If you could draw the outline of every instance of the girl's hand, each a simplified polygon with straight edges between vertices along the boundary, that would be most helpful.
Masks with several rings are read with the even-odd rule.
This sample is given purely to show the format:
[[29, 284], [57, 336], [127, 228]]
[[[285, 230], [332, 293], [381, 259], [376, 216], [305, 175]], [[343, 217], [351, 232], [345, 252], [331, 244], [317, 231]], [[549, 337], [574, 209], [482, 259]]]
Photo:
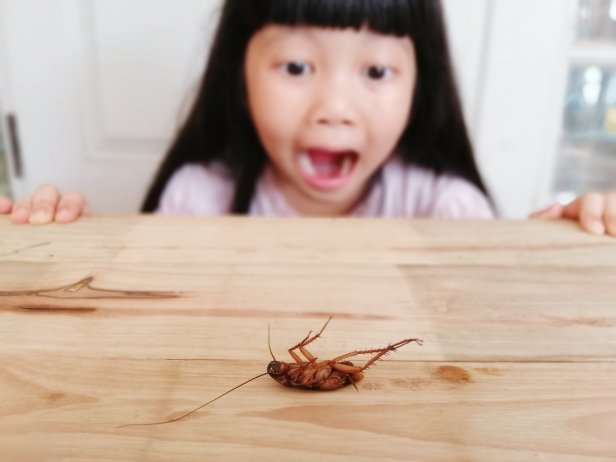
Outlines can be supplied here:
[[49, 185], [45, 185], [38, 188], [33, 196], [24, 198], [13, 203], [11, 200], [5, 197], [0, 197], [0, 214], [10, 214], [13, 222], [20, 224], [28, 223], [38, 225], [46, 224], [54, 221], [58, 223], [69, 223], [75, 221], [82, 215], [89, 213], [89, 208], [84, 196], [80, 193], [75, 192], [67, 193], [62, 195], [55, 187]]
[[600, 235], [605, 234], [616, 236], [616, 192], [604, 193], [589, 192], [579, 197], [567, 205], [554, 204], [545, 209], [532, 214], [530, 218], [550, 218], [554, 219], [559, 218], [579, 220], [583, 229], [591, 233]]

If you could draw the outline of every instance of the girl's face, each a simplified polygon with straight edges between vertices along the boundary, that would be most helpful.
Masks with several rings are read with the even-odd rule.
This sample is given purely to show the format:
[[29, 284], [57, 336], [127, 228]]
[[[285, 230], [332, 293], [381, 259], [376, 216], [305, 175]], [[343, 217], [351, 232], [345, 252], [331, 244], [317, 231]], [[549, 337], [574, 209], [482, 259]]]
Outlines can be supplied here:
[[374, 33], [366, 29], [331, 29], [315, 27], [293, 27], [270, 25], [257, 32], [249, 42], [245, 62], [245, 76], [249, 108], [258, 134], [273, 166], [277, 180], [287, 200], [301, 215], [342, 215], [351, 210], [361, 198], [371, 177], [391, 154], [408, 122], [417, 71], [414, 48], [410, 39]]

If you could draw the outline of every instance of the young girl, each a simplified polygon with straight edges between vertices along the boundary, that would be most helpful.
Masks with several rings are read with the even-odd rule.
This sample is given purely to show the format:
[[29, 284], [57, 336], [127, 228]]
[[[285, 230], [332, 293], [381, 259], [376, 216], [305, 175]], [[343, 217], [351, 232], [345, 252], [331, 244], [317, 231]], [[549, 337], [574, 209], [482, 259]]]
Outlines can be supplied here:
[[[453, 75], [440, 1], [434, 0], [226, 0], [207, 66], [194, 106], [170, 148], [148, 192], [143, 207], [144, 212], [205, 215], [238, 214], [288, 216], [337, 216], [346, 215], [387, 217], [490, 218], [495, 214], [474, 160]], [[54, 187], [44, 186], [31, 197], [13, 204], [6, 199], [0, 200], [0, 211], [12, 212], [13, 222], [24, 223], [71, 222], [88, 208], [82, 195], [74, 193], [61, 196]], [[565, 207], [554, 205], [535, 216], [579, 219], [589, 232], [616, 234], [616, 200], [614, 194], [587, 194]]]

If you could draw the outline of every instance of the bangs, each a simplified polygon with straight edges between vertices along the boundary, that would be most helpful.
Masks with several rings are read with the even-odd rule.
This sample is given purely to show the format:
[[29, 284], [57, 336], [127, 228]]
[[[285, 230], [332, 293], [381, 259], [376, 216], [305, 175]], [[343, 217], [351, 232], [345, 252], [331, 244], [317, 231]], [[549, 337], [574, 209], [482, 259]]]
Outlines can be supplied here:
[[412, 11], [413, 0], [250, 0], [251, 8], [251, 13], [256, 21], [255, 30], [269, 23], [292, 26], [313, 26], [344, 29], [349, 28], [357, 30], [363, 27], [382, 34], [413, 37], [414, 30], [413, 19], [416, 15]]

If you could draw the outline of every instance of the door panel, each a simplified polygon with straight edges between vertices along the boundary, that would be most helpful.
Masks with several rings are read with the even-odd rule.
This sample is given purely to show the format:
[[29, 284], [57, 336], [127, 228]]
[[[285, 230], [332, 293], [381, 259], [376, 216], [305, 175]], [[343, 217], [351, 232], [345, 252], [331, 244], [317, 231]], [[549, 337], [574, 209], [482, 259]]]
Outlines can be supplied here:
[[84, 68], [87, 88], [84, 96], [89, 96], [87, 115], [97, 116], [92, 121], [98, 138], [113, 145], [124, 142], [131, 148], [136, 143], [146, 146], [164, 144], [174, 129], [178, 112], [178, 104], [195, 82], [204, 63], [207, 50], [206, 39], [214, 22], [213, 8], [204, 8], [204, 1], [171, 2], [144, 0], [89, 0], [82, 5], [83, 22], [81, 43], [84, 47], [80, 61]]

